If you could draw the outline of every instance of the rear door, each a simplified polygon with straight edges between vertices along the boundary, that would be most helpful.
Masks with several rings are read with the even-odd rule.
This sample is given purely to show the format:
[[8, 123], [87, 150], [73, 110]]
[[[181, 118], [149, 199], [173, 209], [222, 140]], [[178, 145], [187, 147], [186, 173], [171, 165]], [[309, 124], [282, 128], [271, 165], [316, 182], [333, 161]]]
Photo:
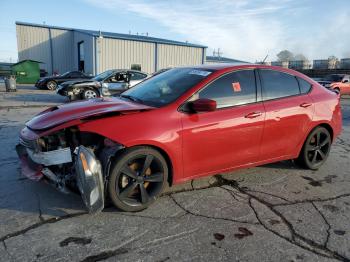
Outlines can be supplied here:
[[309, 125], [313, 115], [313, 106], [312, 101], [308, 94], [311, 88], [311, 84], [304, 80], [293, 75], [273, 70], [265, 69], [259, 69], [259, 73], [262, 86], [262, 97], [266, 114], [265, 123], [261, 147], [261, 152], [262, 160], [274, 159], [288, 155], [295, 151], [295, 147], [299, 145], [308, 130]]
[[192, 177], [200, 175], [204, 175], [208, 173], [256, 162], [259, 157], [260, 144], [264, 123], [264, 109], [262, 103], [257, 101], [257, 91], [255, 73], [253, 69], [232, 72], [224, 75], [215, 80], [200, 91], [192, 96], [191, 101], [201, 98], [207, 98], [217, 101], [217, 110], [212, 112], [190, 113], [183, 113], [182, 118], [183, 129], [182, 133], [183, 141], [183, 151], [184, 173], [186, 177]]

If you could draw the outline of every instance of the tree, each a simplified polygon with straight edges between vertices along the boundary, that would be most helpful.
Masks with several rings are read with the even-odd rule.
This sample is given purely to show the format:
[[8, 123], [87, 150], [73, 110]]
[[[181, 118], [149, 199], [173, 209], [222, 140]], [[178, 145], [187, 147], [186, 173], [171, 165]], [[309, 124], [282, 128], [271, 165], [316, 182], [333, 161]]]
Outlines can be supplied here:
[[288, 50], [282, 50], [284, 51], [280, 51], [277, 55], [278, 59], [278, 61], [283, 62], [290, 61], [294, 59], [294, 54]]
[[294, 56], [294, 60], [300, 61], [303, 60], [301, 61], [308, 60], [306, 56], [300, 53], [301, 54], [298, 54]]

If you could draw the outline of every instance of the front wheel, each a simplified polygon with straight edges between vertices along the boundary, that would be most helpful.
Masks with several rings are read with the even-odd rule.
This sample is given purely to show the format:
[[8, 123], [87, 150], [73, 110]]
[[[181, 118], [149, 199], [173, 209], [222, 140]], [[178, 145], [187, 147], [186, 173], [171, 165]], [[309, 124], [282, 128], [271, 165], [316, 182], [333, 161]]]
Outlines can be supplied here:
[[54, 81], [49, 81], [47, 84], [47, 88], [50, 90], [55, 90], [57, 87], [57, 83]]
[[331, 145], [331, 136], [329, 132], [326, 128], [322, 127], [316, 127], [309, 135], [306, 140], [304, 144], [301, 153], [296, 161], [304, 167], [314, 170], [316, 170], [324, 163], [328, 157], [330, 151]]
[[82, 94], [83, 99], [92, 99], [98, 97], [98, 92], [96, 90], [87, 88], [85, 89], [84, 90]]
[[162, 155], [154, 149], [149, 147], [136, 147], [134, 148], [126, 149], [117, 159], [111, 172], [108, 184], [109, 195], [114, 205], [121, 210], [129, 212], [134, 212], [142, 210], [148, 207], [161, 193], [167, 182], [168, 174], [168, 168], [167, 163]]

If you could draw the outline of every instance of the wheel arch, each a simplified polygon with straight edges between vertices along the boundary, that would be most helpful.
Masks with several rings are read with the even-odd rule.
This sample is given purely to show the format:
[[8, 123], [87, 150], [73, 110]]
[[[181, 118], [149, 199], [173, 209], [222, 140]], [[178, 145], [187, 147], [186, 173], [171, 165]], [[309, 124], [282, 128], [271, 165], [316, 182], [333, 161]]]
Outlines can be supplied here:
[[334, 137], [334, 133], [333, 129], [331, 125], [327, 123], [322, 123], [318, 125], [313, 128], [310, 132], [316, 128], [316, 127], [320, 126], [326, 128], [329, 133], [330, 133], [332, 142], [333, 142]]
[[320, 122], [322, 123], [318, 123], [310, 128], [306, 133], [302, 140], [297, 148], [297, 151], [295, 151], [296, 155], [294, 156], [299, 156], [303, 148], [305, 142], [307, 138], [312, 131], [318, 127], [322, 127], [326, 128], [329, 132], [331, 136], [331, 140], [333, 143], [334, 136], [334, 132], [332, 127], [329, 123], [325, 122]]

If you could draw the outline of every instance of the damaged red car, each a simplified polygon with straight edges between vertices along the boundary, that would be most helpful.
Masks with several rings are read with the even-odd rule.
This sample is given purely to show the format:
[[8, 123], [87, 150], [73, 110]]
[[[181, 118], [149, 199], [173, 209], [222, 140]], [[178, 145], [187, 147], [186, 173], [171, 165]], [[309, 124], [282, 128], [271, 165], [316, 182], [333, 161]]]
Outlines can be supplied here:
[[294, 159], [305, 167], [311, 169], [318, 169], [327, 159], [332, 143], [341, 131], [342, 123], [339, 95], [323, 87], [304, 75], [291, 70], [263, 65], [239, 64], [233, 65], [205, 65], [194, 67], [175, 68], [146, 80], [116, 98], [100, 98], [52, 107], [35, 116], [20, 133], [20, 144], [16, 147], [22, 163], [22, 172], [31, 178], [48, 180], [62, 190], [79, 190], [88, 211], [95, 212], [102, 210], [107, 196], [118, 209], [126, 211], [139, 211], [149, 206], [162, 192], [165, 186], [183, 182], [188, 180], [234, 170], [240, 168], [256, 166], [283, 160]]

